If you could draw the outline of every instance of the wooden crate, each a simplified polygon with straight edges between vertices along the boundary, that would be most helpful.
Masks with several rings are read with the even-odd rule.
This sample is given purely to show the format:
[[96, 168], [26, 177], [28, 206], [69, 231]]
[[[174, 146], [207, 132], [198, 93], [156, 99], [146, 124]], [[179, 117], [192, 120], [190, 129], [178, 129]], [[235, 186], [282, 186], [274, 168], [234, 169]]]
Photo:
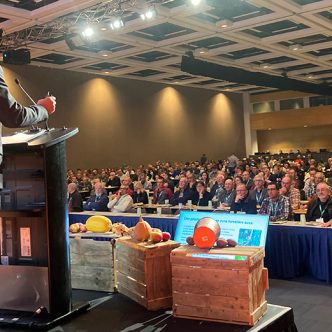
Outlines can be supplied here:
[[267, 309], [267, 303], [265, 299], [265, 291], [268, 287], [268, 280], [267, 269], [263, 268], [264, 249], [257, 247], [248, 247], [201, 249], [194, 246], [182, 246], [172, 251], [171, 256], [173, 297], [173, 315], [177, 317], [249, 325], [254, 325]]
[[114, 246], [113, 241], [96, 241], [92, 239], [86, 239], [78, 237], [70, 239], [71, 274], [72, 289], [73, 288], [88, 290], [104, 291], [111, 292], [115, 291], [115, 280], [114, 257]]
[[130, 238], [121, 238], [116, 241], [115, 258], [116, 256], [116, 271], [117, 287], [118, 291], [150, 310], [158, 310], [164, 308], [170, 308], [172, 304], [171, 273], [170, 258], [170, 252], [180, 245], [173, 241], [162, 242], [154, 245], [147, 245]]

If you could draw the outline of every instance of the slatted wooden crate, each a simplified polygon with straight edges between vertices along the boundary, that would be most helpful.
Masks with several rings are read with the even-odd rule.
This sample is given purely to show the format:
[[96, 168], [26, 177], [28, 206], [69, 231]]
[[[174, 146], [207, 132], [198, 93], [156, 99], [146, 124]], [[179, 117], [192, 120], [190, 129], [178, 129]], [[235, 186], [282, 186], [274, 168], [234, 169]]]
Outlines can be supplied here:
[[96, 241], [92, 239], [86, 239], [77, 237], [70, 239], [71, 274], [71, 278], [72, 288], [88, 290], [104, 291], [111, 292], [115, 291], [115, 281], [114, 258], [114, 246], [113, 241]]
[[267, 270], [263, 266], [264, 249], [256, 247], [247, 247], [200, 249], [194, 246], [182, 246], [172, 251], [171, 256], [173, 297], [173, 315], [177, 317], [223, 322], [247, 325], [254, 325], [257, 321], [267, 310], [267, 303], [265, 299], [265, 291], [268, 287], [268, 277]]
[[170, 257], [170, 251], [180, 245], [173, 241], [162, 242], [154, 245], [147, 245], [130, 238], [121, 238], [116, 241], [116, 271], [117, 287], [118, 291], [150, 310], [158, 310], [164, 308], [170, 308], [172, 304], [171, 274]]

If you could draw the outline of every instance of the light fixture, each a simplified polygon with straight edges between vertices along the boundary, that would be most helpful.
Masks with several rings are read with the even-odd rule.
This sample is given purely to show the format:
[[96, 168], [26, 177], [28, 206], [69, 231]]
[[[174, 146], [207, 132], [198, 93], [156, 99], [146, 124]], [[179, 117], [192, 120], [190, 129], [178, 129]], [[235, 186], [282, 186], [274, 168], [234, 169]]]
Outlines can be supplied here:
[[149, 8], [143, 12], [140, 16], [142, 20], [149, 20], [155, 17], [156, 16], [156, 12], [154, 8]]
[[111, 22], [110, 26], [112, 30], [117, 30], [123, 27], [124, 26], [124, 22], [123, 21], [121, 18], [116, 18]]
[[107, 71], [104, 71], [104, 74], [109, 74], [111, 72]]
[[294, 51], [298, 51], [302, 49], [302, 45], [298, 44], [292, 44], [294, 45], [290, 45], [289, 48], [290, 50]]
[[83, 37], [87, 38], [91, 37], [94, 33], [94, 31], [92, 27], [91, 26], [87, 26], [82, 32]]
[[198, 48], [194, 50], [194, 55], [197, 56], [203, 56], [208, 54], [209, 50], [206, 48]]
[[306, 77], [309, 79], [313, 79], [316, 77], [312, 74], [310, 74]]
[[202, 1], [203, 0], [191, 0], [191, 4], [194, 6], [198, 6]]
[[224, 19], [216, 22], [216, 27], [224, 29], [225, 28], [229, 27], [233, 25], [233, 22], [227, 19]]
[[259, 67], [264, 69], [268, 69], [270, 66], [268, 64], [264, 63], [262, 64], [260, 64]]
[[304, 125], [304, 128], [307, 128], [308, 126], [309, 125]]
[[107, 57], [111, 55], [112, 52], [108, 50], [103, 50], [97, 53], [99, 54], [99, 55], [103, 57]]
[[273, 129], [272, 128], [268, 128], [269, 131]]

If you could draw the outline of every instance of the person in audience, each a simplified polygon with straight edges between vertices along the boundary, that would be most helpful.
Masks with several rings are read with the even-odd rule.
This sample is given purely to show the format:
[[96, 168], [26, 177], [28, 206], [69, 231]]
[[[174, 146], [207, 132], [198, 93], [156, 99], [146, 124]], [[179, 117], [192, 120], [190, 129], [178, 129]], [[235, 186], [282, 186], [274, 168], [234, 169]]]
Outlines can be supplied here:
[[197, 193], [192, 201], [194, 205], [201, 206], [208, 206], [209, 202], [212, 198], [210, 192], [207, 191], [205, 183], [202, 181], [198, 181], [196, 187]]
[[269, 215], [269, 221], [284, 220], [288, 220], [290, 215], [290, 204], [288, 198], [279, 194], [276, 183], [269, 183], [267, 189], [268, 193], [268, 197], [263, 200], [259, 213], [265, 215]]
[[131, 195], [132, 195], [134, 191], [134, 187], [131, 179], [130, 176], [124, 176], [121, 181], [121, 185], [127, 186], [128, 188], [128, 194]]
[[282, 195], [289, 198], [290, 206], [291, 207], [291, 211], [299, 209], [300, 205], [300, 192], [298, 188], [293, 187], [292, 180], [287, 174], [282, 180], [281, 185], [282, 186], [280, 190], [279, 191], [280, 195]]
[[100, 176], [101, 183], [102, 181], [106, 186], [106, 184], [108, 181], [109, 177], [107, 173], [107, 171], [103, 170], [102, 170]]
[[234, 201], [231, 206], [231, 211], [233, 211], [236, 213], [240, 212], [248, 214], [257, 214], [256, 203], [255, 199], [250, 198], [249, 195], [248, 188], [247, 190], [245, 183], [241, 183], [237, 185], [236, 190], [236, 195]]
[[118, 191], [113, 199], [107, 204], [107, 208], [108, 208], [110, 212], [128, 212], [131, 208], [133, 204], [133, 200], [131, 196], [128, 193], [129, 187], [123, 184], [121, 184], [119, 191]]
[[194, 173], [192, 172], [188, 172], [187, 176], [188, 184], [188, 188], [194, 192], [196, 192], [196, 177]]
[[81, 195], [78, 191], [77, 189], [77, 185], [74, 183], [69, 183], [67, 187], [68, 199], [68, 212], [82, 212], [83, 210], [83, 203]]
[[148, 204], [148, 196], [146, 191], [145, 191], [143, 186], [141, 182], [138, 181], [134, 183], [134, 192], [132, 195], [133, 202], [134, 204], [139, 203]]
[[109, 200], [106, 192], [103, 185], [100, 181], [100, 180], [95, 183], [94, 188], [94, 192], [83, 206], [83, 209], [89, 211], [108, 211], [107, 205]]
[[139, 177], [139, 180], [140, 182], [143, 186], [144, 190], [150, 190], [148, 191], [152, 190], [152, 185], [151, 181], [149, 181], [147, 176], [145, 172], [142, 172]]
[[234, 186], [236, 189], [237, 185], [238, 185], [244, 182], [243, 181], [243, 180], [241, 176], [235, 176], [233, 182], [234, 182]]
[[227, 178], [224, 183], [224, 189], [222, 193], [220, 194], [219, 199], [219, 203], [221, 208], [230, 207], [233, 203], [235, 199], [236, 193], [236, 192], [234, 189], [234, 184], [232, 179], [231, 178]]
[[308, 177], [305, 181], [304, 187], [303, 190], [305, 194], [305, 199], [310, 199], [315, 193], [316, 192], [315, 177], [316, 172], [317, 172], [315, 168], [311, 169], [310, 169], [308, 173]]
[[263, 201], [268, 195], [267, 190], [264, 186], [265, 181], [263, 177], [258, 175], [256, 175], [253, 180], [254, 184], [254, 189], [249, 192], [249, 195], [250, 197], [255, 199], [256, 201], [256, 205], [260, 207]]
[[156, 182], [156, 189], [154, 190], [153, 197], [153, 204], [165, 204], [165, 200], [170, 199], [169, 194], [168, 194], [165, 186], [164, 179], [160, 178], [158, 178]]
[[233, 153], [227, 158], [228, 160], [228, 173], [232, 176], [234, 175], [235, 167], [236, 167], [239, 160], [239, 158]]
[[317, 198], [313, 200], [309, 203], [306, 215], [306, 221], [320, 221], [324, 222], [321, 227], [330, 227], [332, 224], [332, 205], [331, 190], [327, 183], [323, 182], [319, 182], [321, 183], [317, 184], [316, 191]]
[[167, 183], [167, 187], [173, 192], [174, 190], [174, 186], [175, 186], [173, 181], [169, 178], [169, 175], [167, 171], [165, 170], [164, 169], [161, 173], [161, 177], [164, 179], [164, 183]]
[[109, 187], [114, 187], [110, 189], [110, 192], [114, 193], [120, 188], [121, 184], [120, 178], [116, 175], [114, 171], [111, 171], [108, 179], [106, 183], [106, 186]]
[[210, 187], [210, 180], [207, 172], [205, 171], [204, 170], [201, 174], [201, 181], [203, 181], [207, 189], [207, 191]]
[[212, 197], [216, 197], [216, 200], [219, 200], [219, 196], [224, 189], [224, 175], [220, 173], [218, 173], [216, 177], [216, 181], [212, 187], [210, 192], [212, 196]]
[[181, 177], [179, 180], [178, 188], [176, 192], [174, 194], [170, 201], [171, 205], [176, 206], [174, 205], [179, 205], [180, 202], [182, 204], [185, 205], [189, 199], [193, 201], [195, 197], [195, 193], [187, 187], [188, 182], [186, 177]]
[[299, 189], [300, 187], [300, 181], [298, 177], [297, 171], [296, 171], [295, 167], [291, 166], [293, 167], [288, 168], [287, 173], [286, 171], [287, 176], [291, 178], [291, 180], [293, 188]]
[[249, 172], [246, 169], [242, 174], [242, 178], [243, 182], [245, 185], [248, 191], [251, 190], [251, 189], [253, 185], [253, 181], [251, 177], [250, 176]]

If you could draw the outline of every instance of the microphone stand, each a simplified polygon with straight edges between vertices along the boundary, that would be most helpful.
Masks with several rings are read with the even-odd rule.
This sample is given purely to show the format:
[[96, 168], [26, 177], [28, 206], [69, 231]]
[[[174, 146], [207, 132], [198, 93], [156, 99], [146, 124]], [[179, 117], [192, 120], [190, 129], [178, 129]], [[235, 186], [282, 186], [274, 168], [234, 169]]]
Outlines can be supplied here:
[[[32, 103], [36, 105], [37, 104], [33, 99], [27, 92], [21, 84], [19, 80], [16, 78], [15, 77], [15, 82], [20, 88], [24, 93], [30, 100]], [[31, 125], [31, 129], [28, 130], [31, 132], [38, 132], [42, 129], [33, 125]], [[48, 124], [48, 119], [46, 119], [45, 122], [46, 131], [48, 131], [50, 130]], [[47, 96], [50, 96], [50, 94], [48, 91]]]

